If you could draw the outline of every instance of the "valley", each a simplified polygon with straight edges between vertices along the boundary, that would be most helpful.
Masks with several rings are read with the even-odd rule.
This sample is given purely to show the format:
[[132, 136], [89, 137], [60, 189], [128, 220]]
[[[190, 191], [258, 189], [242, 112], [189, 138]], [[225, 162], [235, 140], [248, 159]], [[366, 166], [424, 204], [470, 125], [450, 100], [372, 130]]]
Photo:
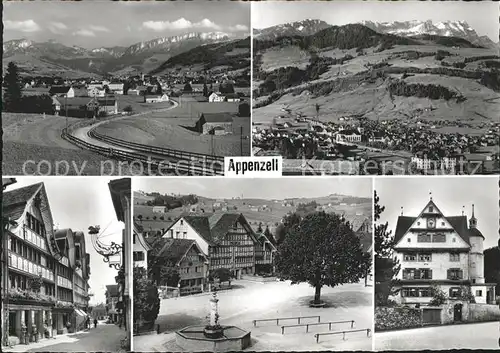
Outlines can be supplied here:
[[[257, 31], [270, 37], [273, 28], [279, 27], [277, 39], [269, 40], [258, 34], [254, 39], [253, 120], [254, 144], [261, 152], [281, 154], [289, 158], [347, 159], [348, 155], [361, 162], [366, 161], [366, 148], [371, 147], [397, 152], [408, 152], [416, 158], [419, 151], [434, 160], [473, 152], [486, 153], [481, 158], [488, 161], [498, 157], [500, 102], [500, 59], [497, 44], [479, 36], [465, 23], [439, 23], [411, 21], [394, 24], [353, 24], [323, 28], [324, 24], [319, 25], [316, 33], [302, 36], [296, 34], [296, 30], [283, 36], [282, 28], [302, 28], [302, 22], [273, 27]], [[414, 143], [402, 144], [395, 134], [398, 129], [410, 133], [415, 139]], [[460, 28], [462, 37], [443, 36], [438, 34], [451, 32], [440, 27]], [[430, 136], [437, 143], [424, 147], [423, 139]], [[361, 153], [339, 153], [339, 148], [357, 150]], [[416, 33], [415, 27], [429, 31]], [[346, 135], [343, 130], [355, 131]]]

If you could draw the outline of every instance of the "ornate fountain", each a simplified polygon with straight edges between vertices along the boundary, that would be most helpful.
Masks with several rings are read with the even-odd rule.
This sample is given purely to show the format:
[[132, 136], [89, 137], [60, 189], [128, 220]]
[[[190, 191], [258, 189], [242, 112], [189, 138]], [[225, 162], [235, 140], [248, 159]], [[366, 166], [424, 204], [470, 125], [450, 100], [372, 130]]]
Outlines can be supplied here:
[[209, 323], [204, 326], [198, 325], [186, 327], [176, 332], [176, 344], [186, 350], [191, 352], [198, 351], [227, 352], [232, 351], [242, 350], [251, 345], [251, 333], [235, 326], [224, 326], [219, 323], [218, 303], [217, 292], [213, 291], [211, 298], [209, 299], [210, 305]]

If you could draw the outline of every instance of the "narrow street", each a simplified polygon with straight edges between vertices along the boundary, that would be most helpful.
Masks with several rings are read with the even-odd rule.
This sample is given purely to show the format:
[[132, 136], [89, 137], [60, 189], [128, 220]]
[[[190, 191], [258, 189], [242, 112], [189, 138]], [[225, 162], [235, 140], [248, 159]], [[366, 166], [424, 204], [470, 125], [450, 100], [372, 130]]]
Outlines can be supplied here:
[[28, 345], [17, 345], [10, 349], [4, 350], [7, 352], [69, 352], [100, 351], [113, 352], [123, 351], [120, 345], [120, 341], [126, 337], [126, 331], [122, 328], [121, 330], [116, 324], [109, 324], [99, 323], [97, 328], [93, 328], [87, 331], [83, 331], [73, 334], [57, 336], [53, 339], [46, 339], [39, 342]]

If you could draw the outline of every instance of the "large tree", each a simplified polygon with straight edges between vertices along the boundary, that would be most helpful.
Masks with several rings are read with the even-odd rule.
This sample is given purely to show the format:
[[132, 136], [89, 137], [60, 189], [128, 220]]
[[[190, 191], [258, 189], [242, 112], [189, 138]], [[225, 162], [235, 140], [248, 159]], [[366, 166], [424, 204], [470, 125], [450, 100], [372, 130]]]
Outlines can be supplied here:
[[9, 62], [4, 79], [3, 87], [5, 88], [3, 96], [3, 110], [10, 112], [16, 112], [21, 108], [22, 88], [21, 81], [17, 65], [13, 62]]
[[288, 213], [288, 214], [284, 216], [281, 223], [277, 226], [275, 233], [275, 239], [278, 245], [282, 243], [288, 233], [294, 225], [299, 224], [301, 220], [301, 216], [296, 213]]
[[333, 287], [348, 283], [356, 283], [365, 276], [366, 272], [370, 267], [371, 256], [363, 252], [359, 238], [355, 234], [350, 225], [344, 218], [336, 214], [330, 214], [322, 211], [306, 215], [299, 223], [292, 226], [279, 246], [276, 258], [276, 268], [279, 278], [283, 280], [290, 280], [292, 284], [306, 282], [315, 288], [314, 304], [320, 304], [321, 288], [325, 286]]
[[[400, 266], [397, 260], [393, 256], [393, 248], [395, 244], [394, 238], [388, 228], [388, 224], [387, 222], [383, 224], [379, 223], [375, 223], [375, 232], [374, 236], [375, 250], [375, 301], [376, 305], [387, 305], [389, 300], [389, 296], [396, 294], [397, 292], [394, 288], [395, 281], [394, 279], [400, 270]], [[380, 199], [375, 190], [374, 195], [374, 221], [376, 222], [380, 220], [381, 215], [385, 209], [385, 207], [379, 204]]]
[[[485, 281], [488, 283], [497, 283], [495, 291], [496, 293], [500, 293], [500, 251], [499, 247], [493, 247], [485, 250], [484, 253], [484, 271]], [[499, 242], [500, 245], [500, 239]]]
[[142, 267], [134, 267], [133, 290], [133, 301], [134, 323], [139, 325], [134, 325], [134, 330], [144, 322], [150, 323], [154, 323], [158, 315], [160, 306], [160, 302], [158, 290], [153, 281], [147, 278], [146, 270]]

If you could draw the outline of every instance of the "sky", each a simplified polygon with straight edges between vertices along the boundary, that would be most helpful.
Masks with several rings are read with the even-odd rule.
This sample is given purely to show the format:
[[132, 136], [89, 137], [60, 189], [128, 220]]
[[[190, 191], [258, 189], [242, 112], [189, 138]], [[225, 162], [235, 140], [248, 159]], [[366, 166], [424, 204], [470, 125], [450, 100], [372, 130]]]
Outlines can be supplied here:
[[332, 25], [343, 25], [362, 21], [385, 22], [419, 20], [431, 20], [435, 23], [443, 21], [466, 21], [480, 35], [488, 35], [494, 42], [498, 42], [499, 30], [499, 4], [491, 1], [476, 2], [448, 1], [320, 1], [308, 1], [292, 2], [274, 1], [252, 2], [252, 27], [259, 29], [270, 27], [275, 25], [308, 19], [317, 19], [322, 20]]
[[380, 223], [388, 222], [390, 229], [394, 232], [398, 216], [401, 214], [401, 206], [405, 216], [418, 216], [429, 200], [431, 191], [433, 200], [437, 206], [445, 216], [460, 216], [462, 212], [462, 206], [465, 206], [465, 215], [470, 218], [473, 203], [475, 208], [475, 216], [478, 222], [478, 228], [485, 237], [484, 249], [496, 247], [498, 242], [499, 210], [498, 187], [498, 177], [430, 177], [408, 178], [404, 177], [388, 178], [375, 178], [375, 189], [380, 199], [380, 205], [385, 206], [385, 210], [381, 215]]
[[52, 39], [63, 44], [80, 46], [88, 49], [101, 47], [128, 46], [139, 42], [191, 32], [223, 32], [247, 37], [250, 32], [250, 4], [226, 0], [216, 1], [189, 1], [133, 2], [89, 1], [65, 1], [3, 2], [4, 41], [24, 38], [39, 42], [47, 41]]
[[372, 198], [372, 178], [343, 177], [333, 178], [307, 178], [295, 177], [270, 179], [206, 178], [134, 178], [132, 186], [134, 191], [157, 192], [164, 194], [194, 194], [214, 199], [238, 197], [248, 198], [271, 199], [300, 198], [305, 197], [310, 198], [327, 196], [331, 194], [337, 194]]
[[83, 231], [85, 235], [86, 250], [90, 255], [90, 266], [91, 272], [89, 281], [90, 291], [94, 296], [90, 299], [91, 304], [97, 304], [105, 301], [105, 295], [106, 285], [115, 284], [115, 277], [118, 272], [103, 261], [103, 257], [96, 252], [92, 245], [92, 241], [87, 228], [92, 225], [100, 225], [103, 232], [101, 240], [104, 244], [109, 244], [113, 241], [118, 244], [122, 244], [122, 235], [123, 223], [117, 220], [108, 185], [113, 178], [101, 177], [88, 177], [84, 178], [74, 177], [16, 177], [17, 183], [7, 188], [6, 192], [17, 188], [34, 184], [40, 182], [44, 182], [54, 223], [60, 229], [70, 228], [74, 231]]

